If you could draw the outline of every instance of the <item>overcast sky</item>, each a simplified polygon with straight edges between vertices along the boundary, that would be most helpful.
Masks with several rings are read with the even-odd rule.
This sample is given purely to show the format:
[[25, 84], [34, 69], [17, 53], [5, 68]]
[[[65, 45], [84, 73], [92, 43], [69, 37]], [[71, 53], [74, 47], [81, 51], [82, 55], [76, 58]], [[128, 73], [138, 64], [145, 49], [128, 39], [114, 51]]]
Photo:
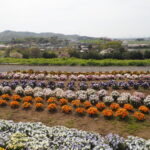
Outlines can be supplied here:
[[68, 34], [77, 34], [90, 36], [101, 37], [146, 37], [150, 36], [150, 0], [0, 0], [0, 32], [6, 30], [26, 31], [39, 32], [52, 32]]

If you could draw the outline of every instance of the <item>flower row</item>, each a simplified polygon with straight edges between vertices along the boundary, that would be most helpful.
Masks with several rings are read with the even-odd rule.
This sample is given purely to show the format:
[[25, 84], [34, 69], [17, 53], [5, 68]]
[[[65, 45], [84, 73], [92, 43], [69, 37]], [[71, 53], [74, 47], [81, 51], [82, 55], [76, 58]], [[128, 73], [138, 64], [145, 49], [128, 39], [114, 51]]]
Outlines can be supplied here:
[[149, 150], [150, 148], [150, 140], [146, 140], [142, 138], [132, 136], [128, 136], [126, 139], [116, 134], [109, 134], [105, 136], [104, 137], [96, 133], [93, 133], [85, 131], [75, 129], [71, 129], [61, 126], [48, 127], [41, 123], [29, 123], [31, 122], [23, 123], [24, 122], [15, 123], [11, 121], [0, 120], [0, 146], [2, 150], [19, 150], [23, 149], [32, 150], [68, 150], [72, 149], [81, 150], [118, 150], [116, 149], [125, 150], [133, 150], [133, 149], [137, 150], [141, 149], [145, 150]]
[[111, 88], [114, 89], [123, 89], [125, 90], [134, 89], [136, 90], [140, 88], [146, 89], [145, 90], [150, 88], [150, 81], [139, 80], [137, 81], [130, 80], [128, 81], [117, 81], [113, 80], [97, 82], [89, 82], [83, 81], [79, 82], [73, 81], [68, 82], [60, 81], [59, 82], [53, 81], [48, 81], [50, 82], [45, 81], [29, 80], [16, 80], [14, 81], [2, 81], [0, 84], [2, 86], [8, 86], [12, 88], [13, 89], [20, 85], [21, 86], [23, 87], [30, 86], [33, 88], [37, 86], [44, 88], [46, 87], [49, 88], [53, 89], [58, 88], [73, 90], [79, 90], [77, 89], [84, 90], [85, 90], [89, 88], [96, 89], [94, 90], [107, 89]]
[[46, 74], [42, 73], [38, 74], [20, 73], [11, 73], [3, 72], [5, 73], [0, 73], [0, 79], [23, 79], [40, 80], [45, 80], [43, 79], [48, 80], [52, 79], [55, 80], [60, 80], [65, 81], [69, 79], [70, 80], [86, 81], [87, 79], [87, 81], [94, 80], [107, 80], [114, 79], [112, 80], [122, 79], [120, 80], [124, 79], [137, 80], [137, 79], [144, 80], [149, 80], [150, 78], [150, 74], [138, 74], [140, 75], [125, 73], [127, 74], [118, 74], [114, 75], [112, 74], [108, 74], [92, 75], [94, 74], [90, 75], [86, 75], [82, 74], [77, 75], [71, 74], [68, 75], [64, 74]]
[[[71, 102], [70, 103], [67, 99], [61, 98], [63, 99], [58, 99], [54, 97], [50, 97], [45, 103], [45, 101], [42, 97], [38, 97], [34, 98], [30, 96], [26, 96], [22, 98], [18, 95], [13, 95], [11, 98], [12, 102], [8, 103], [9, 98], [5, 96], [7, 95], [2, 95], [0, 101], [0, 106], [6, 106], [9, 104], [11, 108], [20, 108], [18, 107], [22, 104], [20, 102], [23, 102], [22, 105], [22, 108], [27, 110], [31, 108], [31, 107], [35, 107], [36, 110], [44, 110], [45, 106], [46, 106], [48, 111], [53, 112], [57, 111], [57, 110], [61, 109], [62, 112], [66, 113], [70, 113], [73, 111], [73, 107], [77, 108], [75, 110], [75, 112], [79, 115], [85, 115], [85, 113], [87, 113], [91, 116], [95, 115], [94, 116], [99, 114], [99, 111], [102, 111], [103, 116], [110, 119], [111, 118], [114, 116], [119, 118], [122, 119], [128, 118], [129, 114], [128, 111], [133, 112], [135, 114], [132, 116], [138, 120], [145, 120], [145, 115], [142, 113], [148, 114], [149, 112], [149, 108], [145, 106], [140, 106], [138, 109], [139, 112], [135, 111], [134, 107], [130, 104], [124, 104], [122, 109], [121, 106], [117, 103], [112, 103], [111, 105], [107, 106], [106, 105], [104, 102], [98, 102], [94, 107], [91, 102], [87, 101], [83, 102], [79, 100], [74, 100]], [[115, 115], [113, 111], [117, 111], [116, 112]], [[58, 106], [61, 105], [61, 107]], [[35, 105], [32, 104], [34, 103]]]
[[119, 104], [123, 105], [124, 104], [129, 103], [135, 106], [136, 107], [144, 104], [145, 105], [149, 107], [150, 107], [150, 95], [146, 96], [144, 93], [140, 92], [134, 92], [132, 96], [131, 94], [126, 92], [120, 93], [117, 91], [112, 91], [109, 96], [108, 93], [105, 89], [104, 91], [104, 89], [97, 91], [93, 89], [81, 90], [76, 91], [68, 90], [65, 91], [65, 90], [58, 88], [54, 89], [56, 90], [52, 90], [49, 88], [45, 88], [43, 89], [39, 87], [32, 88], [29, 86], [28, 86], [24, 88], [20, 86], [17, 86], [14, 91], [8, 86], [4, 86], [6, 87], [0, 87], [0, 94], [10, 94], [15, 93], [23, 96], [24, 95], [28, 96], [28, 95], [36, 97], [42, 97], [46, 98], [53, 97], [61, 98], [65, 98], [69, 100], [73, 100], [78, 99], [82, 101], [84, 101], [88, 100], [93, 104], [95, 104], [101, 101], [102, 101], [107, 104], [112, 104], [110, 103], [116, 102]]

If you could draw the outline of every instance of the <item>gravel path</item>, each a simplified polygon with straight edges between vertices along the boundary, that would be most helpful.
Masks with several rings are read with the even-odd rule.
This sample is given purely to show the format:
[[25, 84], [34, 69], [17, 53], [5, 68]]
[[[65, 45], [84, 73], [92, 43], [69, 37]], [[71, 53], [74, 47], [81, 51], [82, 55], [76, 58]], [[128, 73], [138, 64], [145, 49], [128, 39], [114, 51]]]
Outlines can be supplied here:
[[114, 66], [100, 67], [84, 66], [86, 67], [80, 66], [35, 66], [19, 65], [0, 65], [0, 72], [4, 72], [16, 70], [28, 70], [30, 69], [42, 71], [59, 71], [76, 72], [93, 72], [106, 71], [110, 71], [117, 70], [115, 71], [123, 70], [140, 71], [147, 71], [149, 70], [150, 72], [150, 66], [142, 67], [126, 66]]

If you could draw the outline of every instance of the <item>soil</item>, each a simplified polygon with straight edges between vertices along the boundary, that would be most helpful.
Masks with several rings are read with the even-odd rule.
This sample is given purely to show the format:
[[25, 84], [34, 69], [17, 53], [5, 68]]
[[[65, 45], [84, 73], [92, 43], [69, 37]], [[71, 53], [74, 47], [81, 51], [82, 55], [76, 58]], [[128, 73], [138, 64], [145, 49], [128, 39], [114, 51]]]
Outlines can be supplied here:
[[125, 137], [131, 135], [138, 136], [146, 139], [150, 139], [150, 118], [149, 113], [146, 117], [146, 121], [145, 122], [127, 121], [120, 121], [115, 119], [115, 118], [111, 120], [107, 120], [103, 117], [101, 113], [100, 114], [100, 115], [94, 118], [90, 117], [87, 115], [83, 116], [79, 116], [73, 112], [72, 114], [65, 114], [60, 111], [62, 110], [58, 110], [57, 112], [52, 113], [48, 112], [46, 108], [43, 111], [37, 112], [34, 107], [29, 110], [23, 110], [21, 107], [17, 109], [11, 109], [11, 108], [7, 106], [8, 107], [0, 107], [0, 119], [13, 120], [16, 122], [21, 122], [19, 121], [28, 122], [41, 122], [49, 126], [55, 126], [60, 125], [65, 126], [71, 128], [76, 128], [81, 130], [90, 131], [98, 133], [102, 135], [105, 135], [111, 133], [115, 133]]

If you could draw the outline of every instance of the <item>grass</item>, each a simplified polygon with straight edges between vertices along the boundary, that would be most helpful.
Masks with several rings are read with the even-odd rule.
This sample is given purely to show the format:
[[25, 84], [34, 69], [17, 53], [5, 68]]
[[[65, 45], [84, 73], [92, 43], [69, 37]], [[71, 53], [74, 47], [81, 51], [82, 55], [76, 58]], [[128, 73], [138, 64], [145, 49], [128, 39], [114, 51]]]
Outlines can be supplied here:
[[74, 128], [75, 121], [73, 120], [69, 120], [65, 122], [65, 126], [69, 128]]
[[137, 132], [141, 130], [143, 130], [148, 127], [149, 127], [149, 122], [146, 121], [142, 122], [135, 121], [134, 119], [131, 119], [127, 122], [126, 123], [123, 130], [126, 132], [128, 132], [130, 134], [135, 134], [133, 133]]
[[70, 58], [55, 58], [51, 59], [37, 58], [24, 59], [12, 58], [0, 58], [0, 64], [12, 64], [29, 65], [42, 65], [65, 66], [150, 66], [150, 59], [140, 60], [124, 60], [110, 59], [96, 60], [92, 59], [84, 60], [86, 59]]

